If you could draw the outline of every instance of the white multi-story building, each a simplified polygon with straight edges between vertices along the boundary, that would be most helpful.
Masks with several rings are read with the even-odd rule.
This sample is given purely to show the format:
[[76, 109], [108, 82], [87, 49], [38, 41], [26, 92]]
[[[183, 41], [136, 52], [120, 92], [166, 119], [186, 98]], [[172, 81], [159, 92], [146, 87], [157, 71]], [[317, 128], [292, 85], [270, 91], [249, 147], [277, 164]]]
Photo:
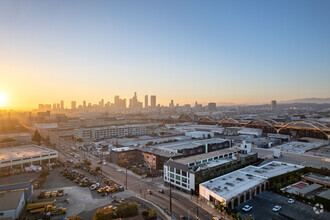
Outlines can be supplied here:
[[127, 125], [123, 126], [110, 126], [106, 127], [86, 128], [82, 128], [74, 129], [74, 136], [76, 139], [89, 140], [97, 140], [116, 137], [124, 137], [130, 135], [142, 135], [146, 134], [146, 125]]
[[164, 164], [164, 182], [168, 184], [170, 183], [174, 186], [183, 190], [183, 191], [190, 192], [191, 190], [195, 190], [195, 186], [199, 183], [198, 176], [203, 175], [206, 170], [212, 170], [223, 165], [222, 172], [226, 172], [223, 170], [227, 169], [227, 165], [237, 160], [235, 154], [237, 154], [239, 150], [232, 148], [227, 148], [220, 150], [211, 152], [174, 160], [170, 160]]

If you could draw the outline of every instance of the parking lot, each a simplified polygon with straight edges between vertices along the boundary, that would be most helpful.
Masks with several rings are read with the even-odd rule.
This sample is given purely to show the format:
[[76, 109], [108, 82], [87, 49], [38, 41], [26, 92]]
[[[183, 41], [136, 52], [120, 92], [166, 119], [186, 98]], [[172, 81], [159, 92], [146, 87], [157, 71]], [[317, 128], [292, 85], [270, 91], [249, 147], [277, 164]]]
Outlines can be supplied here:
[[[43, 184], [41, 189], [35, 189], [29, 203], [34, 202], [43, 202], [56, 200], [54, 206], [58, 209], [61, 207], [66, 208], [66, 214], [52, 216], [51, 219], [62, 219], [69, 216], [79, 215], [85, 219], [91, 219], [95, 211], [99, 208], [112, 204], [115, 200], [119, 201], [134, 196], [130, 191], [126, 191], [107, 193], [98, 193], [97, 190], [90, 190], [89, 186], [84, 187], [80, 186], [75, 182], [67, 178], [60, 172], [64, 170], [64, 166], [58, 167], [50, 170], [50, 174], [46, 178], [46, 180]], [[29, 173], [25, 173], [17, 174], [6, 177], [0, 178], [1, 184], [11, 184], [23, 182], [28, 182], [32, 179], [37, 179], [40, 173], [33, 172]], [[83, 173], [85, 177], [93, 181], [100, 183], [100, 188], [107, 185], [104, 180], [97, 176], [89, 173], [82, 169], [76, 168], [77, 172]], [[38, 198], [41, 191], [48, 192], [58, 191], [59, 190], [64, 190], [64, 196], [59, 196], [47, 198]], [[23, 214], [28, 219], [35, 219], [43, 216], [42, 213], [31, 214], [27, 212]], [[74, 168], [69, 167], [70, 171]]]
[[[236, 208], [243, 217], [246, 214], [252, 215], [256, 219], [298, 219], [296, 220], [305, 219], [319, 219], [323, 220], [330, 219], [330, 213], [325, 211], [319, 215], [315, 213], [312, 206], [306, 204], [301, 202], [295, 201], [291, 204], [287, 203], [289, 198], [267, 191], [264, 191], [252, 199], [251, 199], [246, 202], [241, 204]], [[245, 212], [241, 209], [246, 205], [252, 205], [252, 210], [248, 212]], [[272, 211], [275, 205], [281, 206], [281, 209], [277, 212]]]

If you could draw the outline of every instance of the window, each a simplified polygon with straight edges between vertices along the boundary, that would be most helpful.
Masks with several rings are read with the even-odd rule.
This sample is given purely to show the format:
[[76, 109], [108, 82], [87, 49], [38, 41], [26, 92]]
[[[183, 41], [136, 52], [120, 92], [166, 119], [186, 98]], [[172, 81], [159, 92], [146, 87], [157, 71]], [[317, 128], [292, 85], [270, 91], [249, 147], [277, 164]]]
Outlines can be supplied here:
[[187, 183], [187, 178], [183, 177], [182, 178], [182, 182]]
[[178, 169], [176, 169], [176, 174], [179, 174], [180, 176], [180, 170]]
[[176, 175], [176, 180], [180, 180], [180, 176], [178, 175]]
[[174, 172], [174, 168], [172, 167], [170, 167], [170, 171], [173, 172]]
[[172, 173], [170, 173], [170, 177], [173, 178], [174, 178], [174, 174]]
[[183, 183], [182, 185], [183, 187], [187, 187], [187, 185]]
[[176, 184], [181, 185], [179, 181], [176, 181]]
[[187, 176], [187, 172], [186, 171], [182, 171], [182, 176]]
[[196, 163], [197, 165], [201, 164], [201, 161], [197, 161]]
[[207, 159], [206, 159], [202, 161], [202, 163], [206, 163], [207, 161]]
[[209, 158], [208, 161], [212, 161], [213, 159], [214, 158]]
[[196, 164], [194, 163], [190, 163], [189, 166], [194, 166]]
[[217, 156], [213, 158], [215, 159], [213, 160], [216, 160], [220, 157]]

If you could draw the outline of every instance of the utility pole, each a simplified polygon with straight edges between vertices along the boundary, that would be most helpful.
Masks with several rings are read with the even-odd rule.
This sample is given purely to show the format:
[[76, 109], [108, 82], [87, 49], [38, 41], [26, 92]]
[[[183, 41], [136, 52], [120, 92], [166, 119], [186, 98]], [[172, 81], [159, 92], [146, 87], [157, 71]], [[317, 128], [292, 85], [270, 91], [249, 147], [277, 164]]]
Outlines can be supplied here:
[[169, 183], [170, 185], [170, 192], [169, 190], [170, 194], [170, 211], [172, 217], [172, 204], [171, 191], [171, 182]]
[[198, 218], [198, 205], [196, 210], [197, 220]]
[[127, 157], [127, 153], [126, 153], [125, 157], [125, 161], [126, 167], [125, 165], [126, 169], [126, 183], [125, 181], [126, 185], [126, 190], [127, 188], [127, 162], [128, 164]]

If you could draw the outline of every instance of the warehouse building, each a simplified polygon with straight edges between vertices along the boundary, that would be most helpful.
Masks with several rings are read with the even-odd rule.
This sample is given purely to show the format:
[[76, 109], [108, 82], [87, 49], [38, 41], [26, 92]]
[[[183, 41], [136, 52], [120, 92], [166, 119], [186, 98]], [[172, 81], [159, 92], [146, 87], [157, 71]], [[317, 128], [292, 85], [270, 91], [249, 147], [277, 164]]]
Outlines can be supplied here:
[[257, 195], [261, 192], [265, 190], [269, 187], [268, 179], [273, 177], [298, 170], [304, 168], [303, 166], [285, 163], [274, 161], [261, 166], [248, 166], [244, 168], [210, 180], [199, 184], [199, 194], [201, 199], [211, 205], [215, 205], [221, 203], [232, 209], [244, 202]]
[[20, 146], [11, 147], [5, 148], [0, 148], [0, 172], [1, 174], [5, 173], [9, 173], [15, 169], [21, 170], [32, 165], [41, 165], [56, 162], [58, 157], [58, 152], [47, 148], [36, 145], [22, 145]]
[[3, 220], [13, 220], [18, 219], [23, 210], [25, 206], [25, 202], [24, 193], [23, 191], [17, 191], [13, 192], [5, 193], [0, 193], [0, 219]]
[[154, 147], [164, 151], [172, 152], [176, 153], [180, 153], [184, 155], [184, 157], [207, 153], [231, 147], [231, 142], [232, 141], [219, 138], [210, 138], [212, 139], [198, 140], [187, 140], [178, 142], [174, 142], [156, 145]]
[[198, 185], [203, 182], [216, 177], [238, 169], [248, 165], [252, 164], [257, 161], [257, 154], [250, 152], [249, 153], [241, 151], [239, 148], [228, 148], [224, 149], [194, 156], [171, 160], [164, 164], [164, 181], [166, 185], [170, 183], [175, 187], [185, 192], [198, 193]]
[[90, 140], [95, 140], [106, 139], [116, 137], [134, 136], [138, 135], [142, 135], [146, 134], [146, 125], [140, 125], [136, 125], [114, 126], [101, 127], [87, 128], [80, 128], [74, 129], [74, 135], [75, 139]]

